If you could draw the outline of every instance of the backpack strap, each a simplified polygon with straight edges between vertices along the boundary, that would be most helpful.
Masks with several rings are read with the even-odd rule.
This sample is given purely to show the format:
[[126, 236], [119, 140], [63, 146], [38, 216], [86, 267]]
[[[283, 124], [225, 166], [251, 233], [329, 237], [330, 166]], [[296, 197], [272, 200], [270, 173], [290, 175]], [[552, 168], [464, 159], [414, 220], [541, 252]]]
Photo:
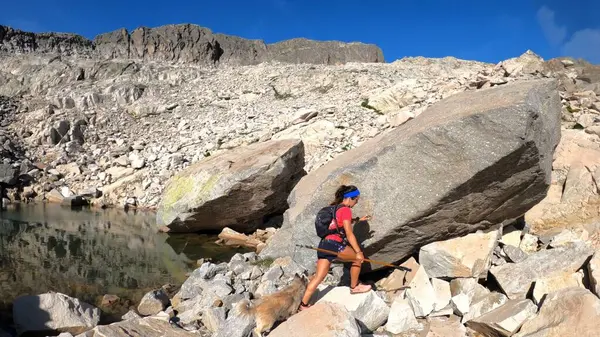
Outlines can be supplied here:
[[339, 204], [334, 207], [333, 216], [333, 218], [336, 223], [336, 224], [335, 228], [338, 234], [339, 234], [341, 239], [344, 240], [344, 238], [341, 233], [339, 227], [339, 225], [337, 223], [337, 217], [336, 219], [337, 212], [339, 209], [341, 205]]

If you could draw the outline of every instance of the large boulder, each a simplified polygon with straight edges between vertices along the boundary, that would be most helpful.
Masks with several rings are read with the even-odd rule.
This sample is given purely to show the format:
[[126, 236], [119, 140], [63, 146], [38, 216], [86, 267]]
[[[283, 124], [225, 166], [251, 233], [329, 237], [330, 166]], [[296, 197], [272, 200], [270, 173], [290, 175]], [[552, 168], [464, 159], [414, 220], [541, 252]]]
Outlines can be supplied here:
[[597, 135], [589, 134], [581, 130], [567, 129], [562, 131], [561, 139], [555, 153], [555, 159], [553, 163], [552, 183], [547, 194], [543, 200], [528, 211], [525, 215], [526, 222], [530, 225], [533, 232], [542, 234], [566, 227], [574, 223], [586, 223], [592, 221], [600, 216], [600, 196], [597, 191], [600, 177], [600, 145]]
[[160, 317], [150, 316], [152, 317], [140, 318], [136, 318], [107, 325], [98, 326], [92, 330], [86, 332], [76, 336], [77, 337], [127, 337], [131, 336], [158, 337], [168, 336], [173, 337], [187, 337], [198, 336], [198, 334], [193, 332], [189, 332], [181, 328], [175, 327], [168, 322], [167, 317]]
[[326, 302], [341, 304], [355, 317], [361, 329], [361, 333], [371, 332], [375, 330], [386, 322], [390, 309], [382, 298], [377, 295], [373, 290], [366, 293], [351, 295], [349, 287], [321, 287], [317, 296], [317, 303]]
[[298, 337], [302, 336], [327, 337], [360, 337], [360, 329], [355, 319], [345, 307], [339, 304], [328, 302], [314, 304], [309, 310], [302, 311], [292, 316], [272, 331], [269, 335], [271, 337]]
[[589, 337], [598, 336], [598, 331], [600, 331], [600, 299], [585, 288], [574, 287], [565, 289], [549, 294], [545, 299], [537, 315], [524, 323], [519, 332], [515, 337], [551, 337], [568, 336]]
[[283, 211], [287, 208], [286, 198], [296, 183], [304, 174], [304, 150], [302, 141], [295, 139], [273, 141], [258, 143], [224, 152], [194, 164], [173, 177], [167, 182], [157, 214], [157, 223], [166, 232], [192, 232], [206, 230], [218, 230], [228, 227], [240, 232], [249, 232], [262, 223], [265, 216]]
[[[378, 260], [399, 261], [426, 244], [461, 236], [518, 218], [544, 197], [550, 183], [553, 153], [560, 139], [560, 101], [554, 80], [526, 81], [494, 88], [456, 94], [433, 105], [416, 118], [359, 146], [342, 154], [303, 178], [295, 187], [288, 200], [290, 207], [285, 213], [283, 227], [269, 242], [260, 255], [273, 257], [289, 255], [309, 270], [314, 270], [316, 255], [312, 250], [297, 248], [297, 244], [316, 246], [319, 240], [314, 229], [314, 218], [319, 209], [330, 202], [336, 189], [342, 184], [359, 186], [363, 196], [354, 211], [356, 215], [371, 214], [373, 221], [357, 224], [355, 230], [369, 258]], [[371, 264], [373, 270], [381, 267]]]
[[518, 263], [511, 263], [493, 267], [489, 270], [506, 295], [511, 299], [525, 299], [533, 283], [539, 281], [561, 275], [573, 273], [582, 267], [588, 259], [594, 252], [593, 248], [584, 243], [578, 242], [557, 248], [541, 251], [531, 255], [523, 261]]
[[64, 294], [51, 292], [38, 295], [27, 295], [16, 298], [13, 305], [13, 316], [17, 329], [20, 333], [29, 332], [54, 330], [78, 333], [94, 328], [99, 323], [100, 317], [100, 310], [90, 304], [83, 302]]

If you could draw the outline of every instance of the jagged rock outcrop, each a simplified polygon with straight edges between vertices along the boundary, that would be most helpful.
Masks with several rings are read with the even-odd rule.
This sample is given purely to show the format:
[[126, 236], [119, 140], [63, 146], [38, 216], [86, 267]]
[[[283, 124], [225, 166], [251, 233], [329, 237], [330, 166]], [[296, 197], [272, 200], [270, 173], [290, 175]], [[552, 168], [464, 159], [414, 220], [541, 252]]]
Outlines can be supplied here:
[[297, 243], [316, 246], [319, 240], [314, 231], [314, 217], [318, 210], [328, 204], [335, 191], [341, 184], [358, 186], [364, 193], [354, 211], [356, 215], [371, 214], [374, 221], [356, 225], [355, 229], [367, 255], [376, 260], [397, 261], [407, 257], [420, 247], [432, 242], [456, 237], [516, 219], [538, 202], [543, 199], [550, 184], [553, 152], [560, 139], [560, 102], [555, 80], [522, 81], [501, 87], [454, 95], [432, 106], [415, 119], [360, 146], [341, 155], [309, 174], [296, 185], [288, 201], [290, 208], [286, 211], [282, 228], [268, 243], [261, 256], [293, 256], [294, 260], [310, 271], [314, 270], [316, 256], [313, 251], [296, 247]]
[[336, 41], [317, 41], [299, 38], [266, 45], [263, 40], [251, 40], [229, 35], [213, 33], [210, 29], [191, 24], [179, 24], [175, 25], [166, 25], [154, 28], [139, 27], [129, 33], [125, 28], [98, 35], [91, 41], [77, 34], [55, 33], [35, 33], [27, 32], [0, 25], [0, 51], [12, 53], [27, 53], [73, 55], [104, 59], [127, 59], [209, 64], [222, 63], [241, 65], [257, 64], [263, 62], [275, 61], [291, 63], [335, 64], [351, 62], [385, 62], [381, 49], [374, 45], [359, 43], [344, 43]]

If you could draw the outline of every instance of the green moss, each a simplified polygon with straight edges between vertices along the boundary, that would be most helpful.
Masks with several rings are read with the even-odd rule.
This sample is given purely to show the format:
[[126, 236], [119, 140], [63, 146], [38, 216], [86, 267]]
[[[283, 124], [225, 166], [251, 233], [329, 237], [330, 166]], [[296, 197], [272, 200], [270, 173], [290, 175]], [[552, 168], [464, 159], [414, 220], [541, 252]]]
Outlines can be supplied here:
[[269, 258], [264, 258], [251, 263], [253, 265], [255, 265], [261, 267], [269, 267], [273, 264], [274, 260], [275, 259]]
[[177, 176], [173, 177], [164, 193], [162, 204], [163, 211], [168, 213], [174, 209], [177, 202], [183, 199], [190, 204], [189, 206], [202, 204], [206, 201], [220, 179], [220, 175], [216, 174], [213, 174], [209, 176], [205, 183], [199, 183], [203, 180], [200, 176], [192, 174], [192, 175]]
[[370, 105], [369, 106], [369, 101], [368, 99], [364, 99], [361, 104], [361, 106], [365, 108], [370, 109], [381, 115], [383, 115], [383, 113], [381, 111], [374, 107]]
[[194, 179], [189, 176], [174, 176], [170, 182], [165, 194], [163, 198], [163, 205], [165, 209], [171, 209], [175, 203], [187, 194], [193, 191], [194, 187]]

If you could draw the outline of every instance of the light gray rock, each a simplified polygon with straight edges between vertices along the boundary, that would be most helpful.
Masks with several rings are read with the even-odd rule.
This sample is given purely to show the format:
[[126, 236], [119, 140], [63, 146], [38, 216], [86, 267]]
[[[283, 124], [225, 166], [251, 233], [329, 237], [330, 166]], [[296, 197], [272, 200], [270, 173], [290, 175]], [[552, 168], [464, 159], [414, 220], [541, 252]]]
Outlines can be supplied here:
[[511, 299], [524, 299], [533, 282], [542, 278], [547, 278], [560, 273], [572, 273], [581, 268], [588, 258], [594, 253], [593, 249], [584, 243], [579, 242], [556, 248], [542, 251], [532, 254], [525, 260], [519, 263], [502, 265], [503, 266], [492, 267], [490, 271], [499, 284], [506, 295]]
[[529, 299], [521, 299], [517, 300], [509, 300], [503, 305], [493, 310], [466, 323], [468, 327], [486, 336], [511, 336], [519, 330], [523, 323], [534, 316], [537, 312], [537, 308]]
[[434, 290], [436, 299], [433, 310], [435, 313], [449, 306], [450, 302], [452, 296], [449, 282], [436, 278], [432, 278], [431, 283]]
[[[290, 207], [285, 213], [283, 226], [259, 255], [263, 257], [291, 256], [310, 272], [314, 271], [316, 256], [313, 251], [297, 247], [298, 244], [316, 246], [319, 240], [314, 231], [314, 214], [329, 201], [340, 184], [355, 184], [362, 190], [363, 196], [353, 211], [359, 214], [369, 213], [376, 220], [369, 224], [373, 235], [363, 242], [366, 255], [375, 260], [397, 261], [404, 258], [417, 248], [433, 242], [457, 237], [515, 219], [544, 198], [550, 183], [553, 153], [560, 137], [560, 102], [555, 81], [547, 80], [520, 82], [495, 88], [453, 95], [435, 104], [411, 121], [342, 154], [306, 176], [294, 188], [288, 200]], [[457, 163], [464, 163], [464, 168], [448, 171], [448, 167], [454, 167]], [[379, 269], [378, 265], [370, 264], [371, 269]]]
[[470, 305], [468, 313], [465, 314], [462, 319], [462, 323], [467, 322], [475, 318], [477, 318], [488, 312], [493, 310], [501, 306], [508, 301], [508, 298], [502, 293], [493, 292], [488, 295], [482, 299]]
[[148, 316], [157, 314], [165, 309], [168, 305], [170, 301], [168, 296], [163, 289], [158, 289], [146, 293], [140, 301], [140, 303], [138, 306], [138, 313], [143, 316]]
[[313, 305], [309, 310], [302, 311], [289, 318], [270, 333], [270, 337], [302, 337], [306, 336], [325, 337], [357, 337], [361, 336], [359, 327], [354, 317], [342, 305], [328, 302], [324, 302]]
[[350, 287], [320, 287], [316, 303], [327, 302], [335, 303], [343, 305], [356, 319], [362, 333], [372, 332], [376, 330], [385, 323], [391, 310], [383, 299], [377, 295], [373, 290], [362, 294], [350, 294]]
[[403, 297], [402, 299], [400, 296], [395, 298], [393, 302], [389, 311], [389, 316], [385, 325], [385, 330], [393, 334], [399, 334], [408, 331], [412, 329], [419, 329], [421, 326], [417, 320], [410, 304]]
[[100, 310], [89, 304], [61, 293], [56, 293], [52, 292], [38, 295], [27, 295], [16, 298], [13, 304], [13, 315], [16, 326], [19, 333], [51, 330], [74, 331], [80, 331], [93, 328], [99, 323], [100, 317]]
[[463, 293], [466, 297], [467, 309], [473, 303], [477, 302], [486, 297], [490, 294], [490, 291], [482, 285], [478, 283], [478, 280], [473, 278], [458, 278], [450, 281], [450, 285], [451, 295], [454, 297]]
[[574, 287], [565, 289], [549, 294], [543, 303], [536, 316], [523, 323], [522, 327], [515, 337], [535, 337], [542, 336], [547, 337], [570, 336], [596, 336], [600, 328], [600, 299], [585, 288]]
[[302, 140], [293, 140], [272, 141], [239, 147], [205, 159], [193, 164], [177, 174], [167, 182], [157, 212], [157, 225], [167, 232], [192, 232], [200, 230], [219, 230], [228, 227], [239, 232], [251, 231], [261, 224], [264, 216], [283, 211], [286, 207], [286, 198], [296, 183], [304, 174], [304, 149]]
[[419, 252], [419, 259], [420, 263], [425, 269], [430, 277], [448, 277], [452, 278], [463, 277], [470, 277], [481, 278], [486, 277], [491, 264], [492, 254], [497, 243], [499, 231], [491, 231], [488, 233], [473, 233], [462, 237], [441, 241], [431, 243], [422, 247]]
[[82, 334], [77, 335], [76, 337], [128, 337], [132, 336], [157, 337], [162, 337], [166, 336], [173, 337], [187, 337], [198, 336], [198, 333], [190, 332], [180, 328], [175, 328], [170, 325], [166, 317], [161, 317], [149, 316], [151, 317], [140, 318], [119, 322], [108, 325], [97, 326], [97, 327]]
[[219, 330], [222, 325], [226, 320], [226, 309], [223, 307], [219, 307], [215, 308], [209, 308], [203, 311], [201, 319], [202, 323], [209, 331], [214, 333]]
[[510, 261], [510, 262], [517, 263], [524, 261], [528, 256], [528, 255], [519, 248], [511, 245], [505, 245], [502, 249]]

